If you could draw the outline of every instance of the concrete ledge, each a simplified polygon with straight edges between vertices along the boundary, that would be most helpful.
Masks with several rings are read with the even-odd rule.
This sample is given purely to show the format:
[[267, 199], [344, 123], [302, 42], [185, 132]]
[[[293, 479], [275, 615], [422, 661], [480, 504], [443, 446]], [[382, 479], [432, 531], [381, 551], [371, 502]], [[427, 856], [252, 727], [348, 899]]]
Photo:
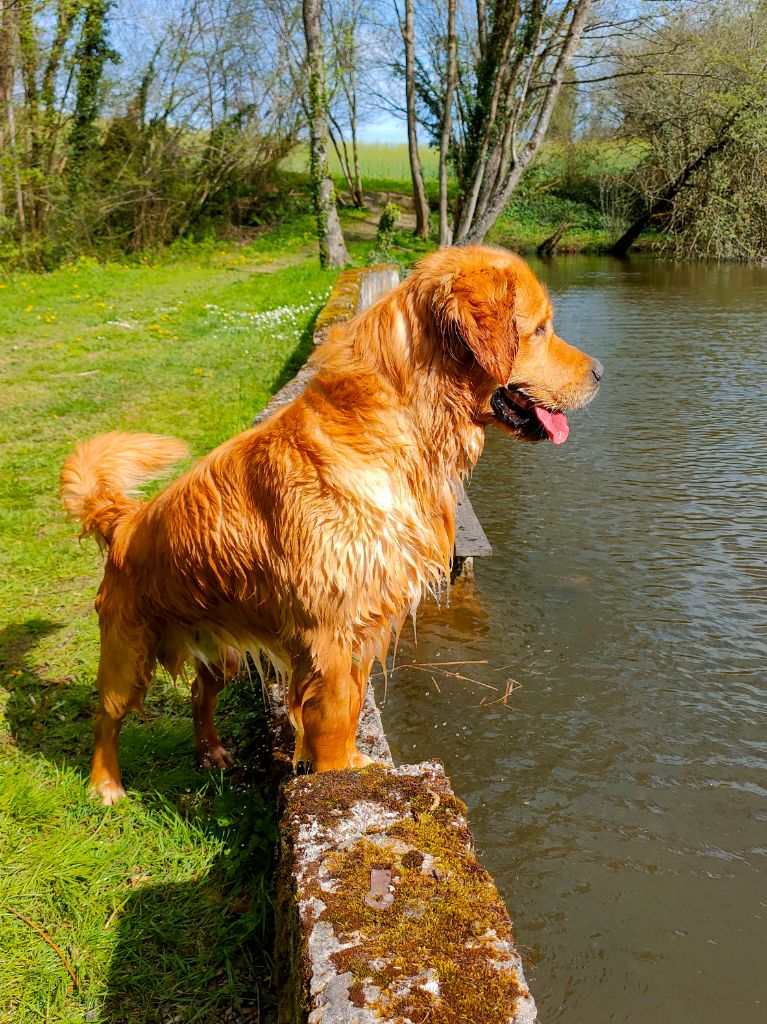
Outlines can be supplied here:
[[399, 283], [399, 271], [396, 265], [384, 264], [370, 267], [347, 269], [340, 274], [332, 291], [328, 301], [315, 322], [314, 337], [315, 346], [325, 340], [328, 330], [333, 324], [347, 320], [369, 306]]
[[385, 766], [294, 779], [285, 786], [286, 807], [280, 826], [282, 853], [277, 892], [280, 1001], [279, 1024], [421, 1024], [427, 1020], [436, 1024], [533, 1024], [537, 1013], [513, 945], [510, 921], [492, 879], [478, 863], [463, 804], [456, 798], [439, 762], [430, 762], [393, 769]]
[[293, 737], [280, 683], [273, 680], [269, 690], [269, 729], [281, 817], [276, 909], [275, 978], [278, 994], [278, 1024], [491, 1024], [535, 1024], [537, 1008], [526, 984], [521, 959], [514, 949], [511, 922], [491, 877], [477, 861], [463, 803], [456, 798], [439, 761], [394, 767], [371, 684], [358, 728], [358, 748], [379, 762], [361, 771], [332, 772], [295, 778], [292, 772]]

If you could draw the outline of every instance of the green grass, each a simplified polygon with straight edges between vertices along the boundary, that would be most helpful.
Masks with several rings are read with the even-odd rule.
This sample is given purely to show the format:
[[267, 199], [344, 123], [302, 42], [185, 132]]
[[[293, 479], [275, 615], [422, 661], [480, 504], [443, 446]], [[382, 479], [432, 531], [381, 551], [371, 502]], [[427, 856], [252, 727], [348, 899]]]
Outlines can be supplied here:
[[[222, 696], [221, 730], [242, 766], [224, 778], [204, 774], [194, 766], [187, 685], [158, 678], [150, 691], [145, 722], [134, 716], [123, 730], [122, 761], [130, 798], [110, 811], [92, 804], [86, 793], [98, 641], [93, 603], [102, 561], [93, 542], [78, 544], [75, 525], [66, 522], [57, 497], [59, 465], [76, 442], [106, 429], [138, 429], [181, 435], [198, 456], [250, 423], [254, 414], [305, 358], [314, 316], [336, 275], [320, 270], [305, 237], [306, 222], [300, 218], [240, 249], [229, 246], [179, 248], [158, 264], [98, 265], [87, 260], [44, 276], [20, 275], [0, 280], [0, 516], [4, 569], [0, 582], [0, 1002], [2, 1023], [87, 1021], [139, 1022], [249, 1020], [248, 1010], [269, 999], [270, 879], [274, 826], [263, 770], [261, 693], [247, 679]], [[76, 988], [54, 949], [17, 914], [31, 919], [59, 946], [77, 976]]]
[[[359, 143], [360, 168], [366, 188], [376, 189], [374, 182], [380, 183], [385, 190], [396, 184], [404, 183], [408, 192], [410, 188], [410, 168], [407, 144]], [[428, 146], [419, 146], [424, 181], [437, 181], [439, 157], [438, 150]], [[295, 149], [283, 162], [283, 167], [287, 170], [298, 172], [307, 172], [309, 156], [308, 147], [303, 146]], [[331, 173], [338, 178], [342, 175], [341, 165], [332, 145], [329, 150], [329, 158]]]
[[[632, 170], [643, 157], [646, 147], [638, 140], [628, 143], [605, 140], [568, 143], [548, 142], [543, 148], [488, 237], [488, 242], [501, 244], [523, 253], [531, 253], [562, 225], [567, 225], [558, 245], [559, 252], [605, 252], [627, 225], [605, 212], [610, 209], [609, 184]], [[411, 195], [411, 185], [407, 145], [362, 143], [360, 147], [360, 161], [364, 188], [367, 192]], [[420, 151], [427, 194], [432, 211], [436, 210], [438, 199], [438, 151], [422, 145]], [[308, 154], [306, 147], [298, 147], [283, 163], [283, 169], [298, 179], [307, 172]], [[342, 194], [346, 186], [335, 152], [330, 152], [330, 165], [337, 187]], [[652, 248], [658, 239], [648, 234], [636, 247]], [[448, 186], [452, 196], [458, 186], [452, 177]]]

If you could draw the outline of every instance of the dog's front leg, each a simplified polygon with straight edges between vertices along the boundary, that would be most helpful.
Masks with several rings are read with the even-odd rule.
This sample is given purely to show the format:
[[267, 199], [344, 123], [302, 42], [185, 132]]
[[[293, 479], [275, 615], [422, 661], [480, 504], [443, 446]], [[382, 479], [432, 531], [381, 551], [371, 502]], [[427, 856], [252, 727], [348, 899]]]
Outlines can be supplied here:
[[367, 755], [361, 753], [357, 748], [357, 742], [358, 721], [365, 699], [373, 659], [361, 659], [358, 655], [352, 658], [352, 680], [356, 693], [351, 696], [356, 700], [356, 713], [351, 716], [349, 731], [347, 735], [347, 749], [350, 766], [354, 768], [361, 768], [371, 763], [373, 759]]
[[319, 633], [308, 636], [293, 657], [289, 697], [291, 717], [296, 729], [296, 746], [294, 756], [294, 767], [297, 773], [319, 772], [360, 766], [358, 761], [352, 759], [357, 750], [352, 740], [351, 750], [349, 739], [355, 735], [361, 705], [359, 684], [352, 674], [352, 648], [339, 642], [337, 638]]

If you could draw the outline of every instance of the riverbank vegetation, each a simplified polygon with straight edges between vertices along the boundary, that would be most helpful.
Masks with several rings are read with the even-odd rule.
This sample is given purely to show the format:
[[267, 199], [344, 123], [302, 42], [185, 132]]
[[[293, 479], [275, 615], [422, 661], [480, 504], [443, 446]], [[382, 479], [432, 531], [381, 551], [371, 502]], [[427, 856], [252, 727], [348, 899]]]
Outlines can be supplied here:
[[[367, 0], [326, 0], [311, 39], [323, 57], [324, 135], [332, 176], [310, 186], [306, 50], [298, 3], [185, 0], [161, 13], [143, 0], [129, 9], [106, 0], [0, 0], [0, 269], [50, 269], [85, 255], [108, 261], [156, 252], [181, 240], [230, 237], [282, 221], [320, 194], [370, 209], [369, 193], [388, 192], [413, 213], [415, 231], [435, 243], [486, 238], [529, 249], [625, 251], [638, 244], [678, 256], [761, 259], [767, 256], [767, 138], [765, 134], [767, 9], [761, 0], [626, 6], [610, 0], [546, 0], [540, 24], [533, 5], [500, 0], [470, 10], [429, 1], [413, 10], [412, 23], [379, 14]], [[362, 144], [359, 134], [382, 117], [408, 119], [414, 147]]]

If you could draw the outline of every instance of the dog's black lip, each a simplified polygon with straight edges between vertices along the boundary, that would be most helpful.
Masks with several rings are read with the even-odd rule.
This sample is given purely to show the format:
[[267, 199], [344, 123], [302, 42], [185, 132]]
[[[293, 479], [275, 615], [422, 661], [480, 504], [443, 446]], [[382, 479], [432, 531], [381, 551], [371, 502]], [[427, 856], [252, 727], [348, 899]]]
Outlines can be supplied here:
[[513, 389], [505, 387], [501, 387], [494, 392], [490, 400], [491, 408], [496, 419], [512, 429], [523, 432], [534, 437], [540, 436], [545, 437], [545, 432], [537, 419], [533, 414], [534, 402], [520, 389]]

